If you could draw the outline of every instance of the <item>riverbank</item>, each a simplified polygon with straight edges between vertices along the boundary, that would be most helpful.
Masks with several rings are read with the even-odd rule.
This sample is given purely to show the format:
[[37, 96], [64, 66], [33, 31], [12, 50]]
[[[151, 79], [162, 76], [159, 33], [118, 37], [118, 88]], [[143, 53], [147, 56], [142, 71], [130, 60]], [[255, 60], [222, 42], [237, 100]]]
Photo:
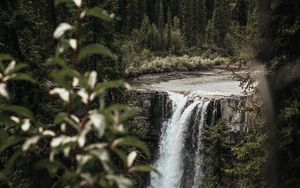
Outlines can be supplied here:
[[223, 57], [219, 56], [215, 57], [192, 56], [191, 56], [186, 55], [182, 56], [175, 56], [157, 57], [153, 57], [146, 59], [142, 61], [137, 64], [131, 64], [127, 67], [126, 72], [126, 78], [132, 78], [147, 74], [164, 73], [179, 72], [196, 71], [200, 71], [212, 69], [216, 67], [226, 67], [231, 61], [231, 59], [227, 57]]
[[[195, 71], [187, 72], [189, 71], [182, 72], [160, 73], [156, 73], [152, 74], [142, 75], [133, 79], [129, 82], [134, 90], [143, 89], [155, 90], [162, 91], [167, 91], [185, 93], [190, 93], [197, 92], [204, 96], [222, 96], [241, 95], [245, 94], [240, 86], [240, 82], [236, 79], [235, 79], [233, 74], [229, 70], [218, 68], [204, 71]], [[246, 71], [238, 71], [238, 74], [244, 74]]]

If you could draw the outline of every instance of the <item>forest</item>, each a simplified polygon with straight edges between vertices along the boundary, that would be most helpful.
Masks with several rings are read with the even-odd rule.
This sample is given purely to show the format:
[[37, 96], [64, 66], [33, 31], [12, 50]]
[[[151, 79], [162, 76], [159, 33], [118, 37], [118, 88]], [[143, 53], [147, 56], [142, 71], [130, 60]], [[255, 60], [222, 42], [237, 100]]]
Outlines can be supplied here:
[[300, 188], [300, 0], [294, 0], [34, 0], [1, 0], [0, 5], [0, 187], [41, 188], [55, 187], [126, 188], [132, 187], [167, 188]]

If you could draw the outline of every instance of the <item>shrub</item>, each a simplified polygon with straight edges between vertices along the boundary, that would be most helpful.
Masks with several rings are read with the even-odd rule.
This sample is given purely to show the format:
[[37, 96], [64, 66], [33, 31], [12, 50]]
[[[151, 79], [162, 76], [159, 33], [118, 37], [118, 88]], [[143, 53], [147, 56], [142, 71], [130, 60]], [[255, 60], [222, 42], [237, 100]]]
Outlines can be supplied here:
[[220, 57], [219, 56], [213, 59], [205, 58], [200, 56], [196, 56], [192, 57], [186, 55], [184, 56], [176, 56], [156, 57], [149, 60], [151, 61], [143, 61], [143, 65], [142, 63], [139, 67], [130, 66], [126, 71], [127, 76], [137, 76], [141, 74], [154, 73], [170, 72], [175, 71], [186, 71], [205, 70], [214, 66], [219, 65], [226, 64], [229, 60], [228, 58]]
[[[72, 34], [80, 32], [80, 23], [87, 17], [95, 17], [104, 20], [111, 20], [112, 16], [98, 7], [90, 9], [84, 8], [80, 0], [74, 1], [78, 11], [78, 18], [76, 26], [66, 23], [60, 24], [54, 32], [54, 38], [59, 40], [55, 56], [48, 61], [57, 67], [51, 75], [55, 83], [49, 93], [57, 97], [65, 106], [48, 125], [38, 121], [30, 110], [24, 107], [1, 104], [0, 108], [1, 116], [0, 142], [1, 146], [0, 153], [8, 150], [13, 153], [4, 168], [10, 168], [16, 160], [25, 153], [35, 155], [40, 154], [45, 158], [38, 158], [36, 164], [32, 165], [37, 169], [46, 169], [56, 181], [53, 187], [133, 187], [132, 174], [138, 172], [148, 172], [154, 170], [149, 166], [135, 164], [137, 157], [150, 154], [146, 145], [138, 139], [127, 136], [123, 123], [136, 114], [136, 109], [128, 106], [115, 104], [107, 107], [105, 103], [106, 91], [117, 88], [126, 88], [127, 84], [122, 81], [108, 81], [97, 84], [98, 76], [96, 71], [81, 73], [75, 69], [79, 62], [91, 56], [98, 55], [116, 59], [115, 55], [107, 48], [100, 44], [92, 44], [79, 48], [80, 40], [80, 34], [73, 38], [69, 38]], [[7, 83], [12, 80], [21, 80], [34, 81], [27, 74], [19, 73], [26, 65], [18, 65], [9, 55], [0, 55], [0, 96], [8, 99]], [[73, 58], [70, 63], [62, 58], [71, 53]], [[9, 181], [10, 177], [6, 177], [1, 173], [0, 178]], [[11, 62], [5, 67], [2, 62]], [[82, 112], [77, 113], [78, 109]]]

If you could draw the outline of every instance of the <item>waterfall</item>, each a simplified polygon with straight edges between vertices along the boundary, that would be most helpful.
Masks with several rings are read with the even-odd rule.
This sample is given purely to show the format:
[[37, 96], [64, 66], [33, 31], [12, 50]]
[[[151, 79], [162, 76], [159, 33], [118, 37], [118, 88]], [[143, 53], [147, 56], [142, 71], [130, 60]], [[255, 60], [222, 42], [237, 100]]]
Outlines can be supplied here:
[[[233, 133], [247, 130], [246, 129], [247, 119], [244, 112], [234, 112], [232, 107], [237, 106], [244, 106], [247, 100], [247, 97], [232, 97], [225, 98], [203, 97], [196, 93], [192, 93], [186, 96], [179, 93], [168, 92], [167, 95], [168, 100], [167, 104], [172, 104], [167, 111], [172, 113], [161, 124], [161, 131], [159, 145], [158, 157], [153, 166], [160, 172], [160, 176], [154, 173], [151, 173], [150, 188], [194, 188], [205, 187], [202, 182], [203, 174], [201, 165], [204, 157], [201, 151], [202, 143], [202, 131], [204, 126], [212, 126], [220, 119], [224, 120]], [[164, 107], [169, 105], [163, 105]]]
[[[195, 163], [196, 174], [194, 179], [195, 183], [199, 183], [196, 179], [200, 177], [201, 173], [200, 165], [196, 164], [200, 162], [200, 146], [201, 127], [204, 125], [206, 115], [206, 111], [209, 101], [204, 99], [200, 99], [198, 98], [192, 101], [189, 100], [190, 96], [185, 96], [181, 94], [169, 92], [169, 97], [172, 102], [173, 113], [170, 119], [165, 122], [163, 126], [159, 149], [159, 157], [154, 165], [160, 173], [160, 176], [156, 174], [151, 174], [150, 188], [175, 188], [181, 186], [181, 180], [183, 175], [184, 169], [182, 154], [183, 152], [186, 132], [194, 110], [201, 114], [200, 115], [199, 128], [199, 136], [196, 137], [198, 142], [197, 146], [197, 154], [199, 154], [196, 158]], [[195, 118], [199, 119], [199, 117]]]
[[195, 167], [195, 174], [193, 182], [193, 188], [198, 188], [200, 184], [201, 186], [202, 171], [201, 165], [203, 160], [201, 152], [201, 148], [202, 146], [201, 141], [202, 131], [201, 131], [204, 125], [207, 114], [207, 109], [210, 102], [211, 101], [206, 101], [203, 106], [201, 110], [201, 119], [200, 119], [198, 135], [197, 141], [197, 145], [195, 159], [195, 163], [194, 161]]

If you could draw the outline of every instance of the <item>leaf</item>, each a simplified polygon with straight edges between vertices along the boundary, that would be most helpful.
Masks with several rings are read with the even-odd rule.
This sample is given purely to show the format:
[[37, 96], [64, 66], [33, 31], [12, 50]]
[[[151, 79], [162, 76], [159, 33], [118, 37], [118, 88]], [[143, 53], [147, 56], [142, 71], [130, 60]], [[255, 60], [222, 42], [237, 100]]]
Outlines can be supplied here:
[[56, 39], [58, 39], [62, 37], [65, 33], [65, 32], [73, 29], [73, 25], [72, 27], [69, 23], [61, 23], [56, 29], [54, 32], [53, 37]]
[[23, 139], [10, 136], [11, 137], [6, 137], [6, 139], [4, 140], [1, 139], [0, 152], [1, 153], [12, 146], [17, 144], [21, 142]]
[[73, 0], [73, 1], [77, 7], [81, 7], [82, 5], [82, 0]]
[[12, 80], [20, 80], [27, 81], [33, 83], [35, 83], [35, 81], [30, 75], [23, 73], [17, 73], [13, 78], [12, 76]]
[[127, 161], [127, 157], [125, 153], [125, 152], [122, 151], [122, 150], [115, 148], [113, 148], [113, 150], [118, 156], [126, 165]]
[[22, 147], [23, 151], [27, 151], [29, 149], [34, 145], [38, 143], [41, 137], [39, 136], [34, 136], [32, 137], [27, 139], [24, 143]]
[[109, 160], [109, 156], [108, 152], [104, 149], [95, 149], [91, 151], [90, 150], [91, 155], [95, 156], [96, 157], [101, 161], [104, 161], [105, 162]]
[[2, 96], [8, 99], [9, 97], [9, 95], [7, 91], [7, 84], [2, 82], [1, 84], [0, 82], [0, 96]]
[[14, 125], [16, 122], [10, 119], [12, 118], [8, 117], [10, 116], [0, 115], [0, 120], [2, 124], [6, 124], [10, 126]]
[[131, 167], [136, 159], [137, 155], [137, 152], [135, 151], [133, 151], [128, 155], [127, 160], [127, 166], [130, 167]]
[[106, 47], [100, 44], [91, 44], [85, 47], [80, 51], [79, 56], [78, 55], [79, 60], [81, 60], [89, 56], [94, 55], [98, 55], [105, 56], [109, 57], [113, 59], [116, 59], [116, 56]]
[[147, 156], [148, 157], [150, 157], [150, 153], [149, 149], [146, 144], [138, 139], [137, 139], [133, 137], [123, 137], [118, 139], [113, 142], [113, 146], [122, 145], [135, 147], [139, 149], [144, 152]]
[[[9, 136], [6, 131], [5, 131], [1, 129], [0, 130], [0, 141], [5, 140], [9, 137]], [[1, 152], [0, 151], [0, 153], [1, 153]]]
[[67, 169], [63, 175], [63, 179], [66, 183], [67, 182], [76, 177], [76, 173], [68, 170]]
[[1, 105], [0, 108], [0, 110], [4, 111], [13, 112], [15, 113], [31, 119], [33, 119], [33, 113], [27, 108], [21, 106], [7, 105]]
[[13, 57], [7, 54], [0, 54], [0, 70], [3, 71], [5, 69], [2, 63], [4, 61], [9, 61], [13, 60]]
[[0, 172], [0, 182], [3, 183], [3, 182], [8, 183], [9, 182], [8, 179], [4, 173]]
[[67, 89], [63, 88], [56, 88], [52, 89], [49, 93], [52, 95], [57, 95], [64, 101], [68, 103], [70, 101], [70, 97], [71, 95], [69, 91]]
[[28, 67], [28, 65], [24, 64], [17, 64], [13, 70], [12, 69], [11, 73], [15, 73], [18, 72], [23, 69]]
[[71, 90], [72, 88], [71, 84], [70, 84], [73, 80], [74, 75], [75, 75], [73, 71], [70, 69], [64, 69], [64, 70], [52, 72], [51, 77], [53, 77], [53, 78], [58, 85], [68, 90]]
[[121, 80], [117, 81], [108, 81], [101, 83], [97, 84], [96, 89], [96, 90], [100, 92], [110, 89], [120, 88], [125, 86], [125, 82]]
[[129, 119], [130, 118], [134, 117], [139, 111], [138, 108], [130, 107], [126, 105], [113, 105], [109, 107], [106, 110], [110, 112], [111, 113], [115, 113], [113, 112], [118, 111], [119, 113], [119, 119], [122, 123], [123, 122]]
[[14, 151], [13, 155], [11, 156], [6, 164], [5, 169], [11, 169], [15, 163], [16, 160], [24, 154], [24, 153], [21, 148], [20, 146], [18, 149]]
[[54, 124], [59, 124], [63, 123], [65, 118], [69, 116], [68, 115], [67, 113], [60, 113], [55, 117], [54, 122]]
[[7, 54], [0, 54], [0, 62], [6, 61], [10, 61], [13, 60], [13, 57]]
[[71, 2], [71, 0], [55, 0], [54, 3], [56, 6], [60, 4], [65, 3]]
[[158, 174], [160, 174], [158, 171], [158, 170], [151, 166], [147, 165], [137, 165], [139, 166], [135, 166], [131, 168], [130, 168], [129, 172], [154, 172]]
[[46, 168], [48, 170], [49, 174], [54, 174], [60, 169], [66, 169], [66, 167], [61, 163], [57, 161], [52, 161], [54, 162], [49, 161], [49, 159], [43, 159], [39, 161], [33, 166], [37, 169], [42, 169]]
[[109, 15], [107, 11], [102, 8], [99, 7], [96, 7], [86, 10], [85, 14], [86, 16], [90, 16], [95, 17], [101, 19], [105, 21], [110, 21], [112, 20], [112, 16], [110, 14]]
[[54, 61], [53, 62], [59, 65], [64, 68], [66, 68], [68, 66], [65, 60], [59, 57], [56, 57], [50, 60]]
[[107, 179], [112, 180], [117, 184], [119, 188], [129, 188], [133, 187], [133, 184], [130, 179], [127, 178], [121, 175], [120, 176], [112, 175], [107, 175], [107, 177], [106, 175]]

